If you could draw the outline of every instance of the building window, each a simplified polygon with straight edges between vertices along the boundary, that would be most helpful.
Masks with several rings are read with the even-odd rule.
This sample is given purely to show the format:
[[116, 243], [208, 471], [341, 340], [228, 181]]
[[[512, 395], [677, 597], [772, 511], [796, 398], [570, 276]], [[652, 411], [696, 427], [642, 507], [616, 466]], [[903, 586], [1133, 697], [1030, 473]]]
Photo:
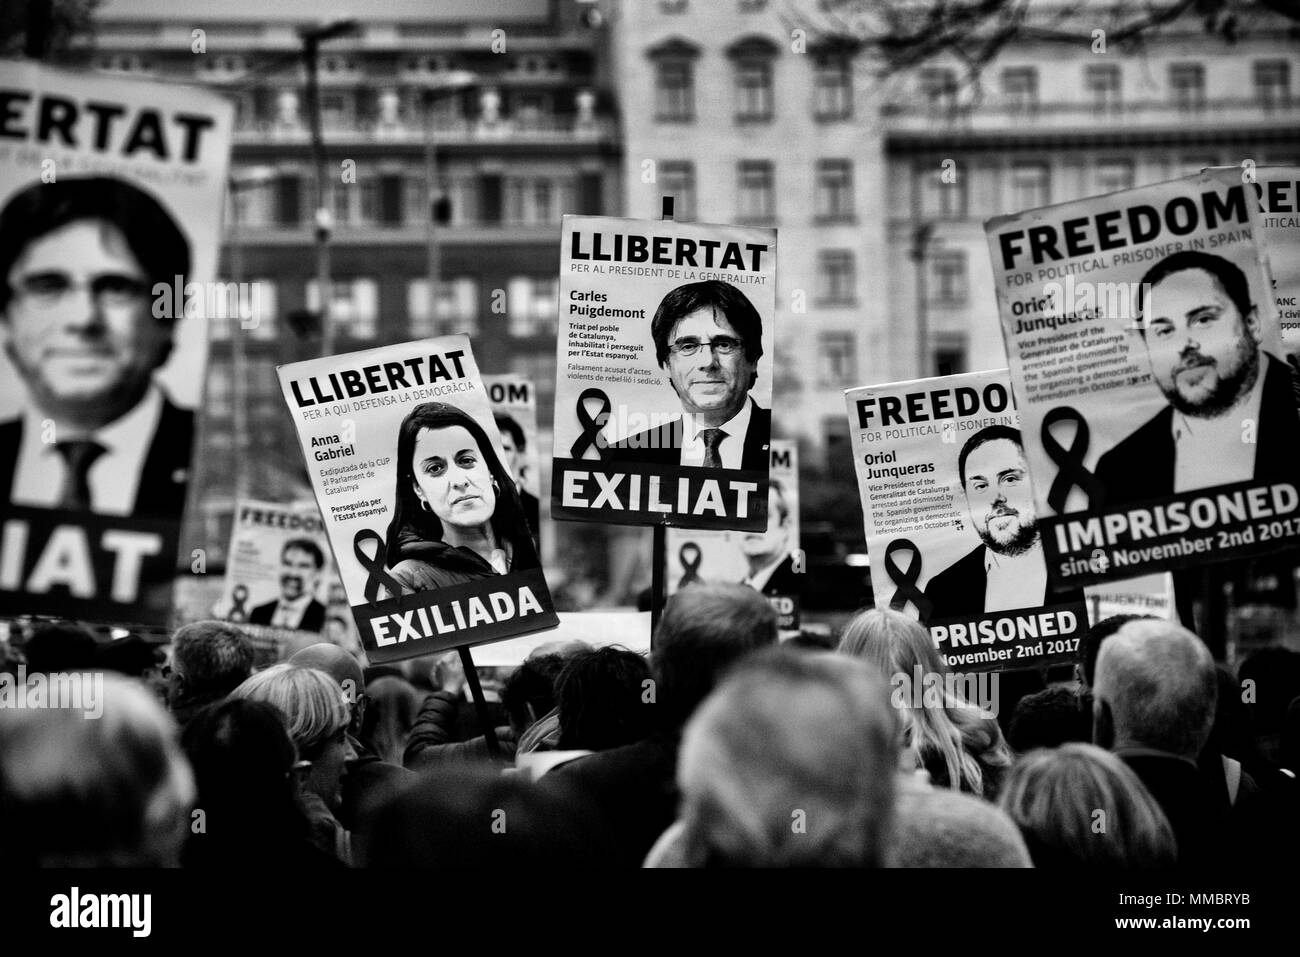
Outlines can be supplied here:
[[819, 353], [819, 377], [823, 383], [844, 387], [855, 385], [858, 379], [855, 338], [851, 332], [824, 332], [820, 334]]
[[1090, 65], [1085, 68], [1085, 84], [1095, 112], [1111, 112], [1119, 109], [1121, 105], [1121, 71], [1117, 65]]
[[684, 14], [687, 10], [689, 5], [688, 0], [659, 0], [659, 9], [661, 14], [670, 15]]
[[927, 167], [918, 172], [918, 178], [921, 196], [921, 215], [927, 219], [958, 220], [967, 218], [967, 174], [961, 169], [956, 170], [956, 177], [950, 182], [944, 181], [942, 168]]
[[1050, 201], [1050, 177], [1048, 164], [1040, 162], [1022, 162], [1011, 165], [1011, 211], [1022, 211], [1048, 205]]
[[508, 222], [529, 225], [544, 225], [560, 222], [560, 189], [551, 177], [522, 177], [508, 179], [507, 184], [506, 209]]
[[818, 256], [818, 283], [817, 298], [820, 305], [852, 305], [856, 299], [855, 277], [853, 252], [847, 250], [823, 250]]
[[301, 223], [302, 197], [302, 178], [297, 175], [281, 175], [276, 184], [276, 221], [279, 226], [296, 227]]
[[1253, 72], [1256, 99], [1265, 110], [1270, 110], [1288, 107], [1290, 98], [1289, 81], [1289, 62], [1281, 60], [1255, 62]]
[[1132, 160], [1123, 159], [1101, 161], [1097, 165], [1097, 186], [1099, 195], [1132, 188], [1134, 184], [1134, 165]]
[[819, 120], [837, 120], [850, 118], [852, 114], [852, 75], [849, 57], [838, 55], [823, 55], [816, 60], [814, 68], [814, 106], [815, 118]]
[[507, 291], [508, 329], [510, 336], [518, 338], [554, 335], [556, 330], [558, 286], [555, 277], [514, 277], [509, 281]]
[[661, 60], [657, 65], [656, 80], [656, 119], [660, 121], [673, 122], [685, 122], [694, 120], [694, 103], [693, 64], [688, 61], [680, 59]]
[[816, 178], [816, 215], [819, 220], [828, 221], [845, 221], [853, 219], [854, 207], [852, 172], [852, 163], [848, 160], [820, 160], [817, 165]]
[[934, 302], [945, 305], [961, 305], [966, 303], [968, 295], [966, 254], [962, 251], [935, 251], [930, 256], [931, 274], [930, 299]]
[[215, 418], [224, 418], [233, 415], [233, 400], [232, 368], [228, 361], [215, 361], [210, 363], [204, 402], [205, 411]]
[[478, 330], [477, 283], [470, 277], [461, 277], [448, 281], [439, 281], [434, 310], [430, 311], [428, 278], [410, 280], [407, 285], [407, 305], [410, 333], [414, 336], [423, 338], [455, 333], [476, 334]]
[[[351, 280], [332, 280], [331, 285], [331, 299], [330, 318], [339, 334], [354, 339], [370, 339], [375, 337], [377, 328], [378, 306], [377, 283], [371, 278], [358, 278]], [[308, 282], [306, 290], [306, 302], [308, 310], [319, 310], [320, 298], [317, 281], [313, 279]]]
[[1016, 113], [1027, 113], [1035, 111], [1038, 105], [1038, 69], [1031, 67], [1006, 68], [1002, 74], [1002, 83], [1003, 93], [1010, 110]]
[[696, 219], [696, 201], [694, 164], [686, 161], [666, 161], [659, 164], [658, 177], [660, 193], [674, 197], [674, 218], [684, 221]]
[[928, 68], [920, 71], [919, 78], [920, 92], [931, 114], [950, 114], [957, 108], [957, 79], [954, 70], [941, 68]]
[[767, 6], [767, 0], [739, 0], [739, 8], [741, 13], [755, 13], [762, 12]]
[[772, 76], [772, 63], [766, 59], [745, 59], [737, 62], [735, 79], [737, 101], [736, 116], [737, 122], [760, 122], [772, 120], [773, 107]]
[[774, 185], [774, 173], [773, 164], [768, 161], [746, 161], [740, 163], [738, 169], [739, 200], [738, 205], [738, 219], [750, 222], [767, 222], [775, 217]]
[[1205, 109], [1205, 78], [1204, 67], [1199, 64], [1172, 64], [1169, 69], [1170, 86], [1174, 103], [1179, 109], [1192, 111]]
[[930, 374], [942, 376], [961, 374], [967, 372], [967, 347], [965, 337], [961, 335], [938, 334], [933, 342], [931, 351], [933, 366]]

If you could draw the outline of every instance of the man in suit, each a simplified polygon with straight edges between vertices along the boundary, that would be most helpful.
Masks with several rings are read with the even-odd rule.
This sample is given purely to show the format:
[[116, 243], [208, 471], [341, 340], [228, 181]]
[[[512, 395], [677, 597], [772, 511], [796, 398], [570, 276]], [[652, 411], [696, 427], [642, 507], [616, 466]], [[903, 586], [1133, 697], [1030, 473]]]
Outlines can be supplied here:
[[995, 611], [1044, 606], [1046, 597], [1047, 573], [1020, 431], [1004, 424], [981, 428], [966, 441], [958, 457], [958, 470], [971, 522], [982, 541], [970, 553], [930, 579], [924, 594], [932, 603], [931, 620], [976, 616]]
[[308, 539], [291, 539], [282, 547], [281, 594], [278, 599], [253, 608], [249, 615], [249, 623], [303, 631], [320, 632], [325, 624], [325, 606], [315, 598], [325, 561], [323, 551], [316, 543]]
[[791, 512], [781, 481], [772, 478], [769, 488], [768, 527], [764, 533], [744, 533], [739, 544], [750, 569], [742, 583], [756, 589], [764, 595], [799, 595], [802, 577], [794, 571], [790, 538], [792, 522]]
[[526, 439], [523, 429], [510, 415], [496, 414], [494, 418], [500, 434], [506, 459], [506, 467], [515, 481], [524, 514], [534, 538], [537, 539], [539, 528], [539, 499], [527, 491], [523, 484], [523, 470], [525, 465]]
[[14, 196], [0, 213], [0, 342], [25, 386], [29, 399], [21, 417], [0, 424], [0, 495], [11, 504], [150, 518], [179, 518], [184, 502], [194, 425], [192, 413], [174, 406], [152, 378], [170, 356], [179, 304], [151, 301], [155, 284], [183, 288], [190, 264], [190, 245], [181, 230], [157, 200], [132, 185], [108, 177], [36, 183]]
[[1160, 261], [1143, 277], [1141, 330], [1154, 380], [1170, 404], [1100, 458], [1095, 474], [1105, 488], [1106, 504], [1123, 504], [1244, 481], [1300, 481], [1300, 426], [1291, 371], [1281, 360], [1260, 351], [1260, 320], [1244, 272], [1225, 258], [1198, 251], [1182, 251]]
[[665, 371], [682, 405], [682, 416], [604, 447], [601, 457], [617, 462], [640, 463], [767, 471], [772, 414], [759, 406], [748, 394], [756, 382], [758, 361], [762, 354], [762, 318], [741, 291], [732, 284], [717, 280], [690, 283], [671, 290], [660, 304], [650, 326], [658, 363]]

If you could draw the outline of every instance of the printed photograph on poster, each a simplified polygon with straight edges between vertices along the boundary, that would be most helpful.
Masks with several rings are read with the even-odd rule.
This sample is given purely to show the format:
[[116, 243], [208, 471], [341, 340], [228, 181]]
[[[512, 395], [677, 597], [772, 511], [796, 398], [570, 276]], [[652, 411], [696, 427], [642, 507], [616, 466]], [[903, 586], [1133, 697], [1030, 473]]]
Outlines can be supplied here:
[[922, 379], [850, 390], [845, 393], [876, 605], [908, 613], [928, 627], [937, 647], [951, 667], [969, 671], [1018, 670], [1073, 660], [1089, 623], [1081, 591], [1059, 594], [1049, 591], [1041, 528], [1033, 494], [1024, 441], [1006, 369]]
[[466, 336], [456, 335], [278, 366], [278, 372], [363, 647], [372, 663], [397, 660], [555, 627], [557, 619], [496, 422]]
[[202, 89], [10, 61], [0, 64], [5, 136], [0, 141], [0, 495], [6, 564], [0, 576], [0, 612], [49, 613], [84, 619], [169, 625], [171, 594], [206, 359], [208, 318], [240, 294], [214, 282], [231, 141], [232, 106], [226, 98]]
[[986, 224], [1003, 332], [1020, 411], [1052, 588], [1064, 589], [1285, 549], [1300, 543], [1300, 424], [1290, 368], [1282, 356], [1277, 309], [1266, 261], [1256, 241], [1262, 219], [1253, 190], [1233, 168], [991, 220]]
[[236, 505], [230, 544], [227, 554], [225, 589], [216, 615], [223, 620], [286, 631], [302, 631], [325, 637], [330, 586], [335, 575], [331, 554], [320, 514], [314, 502], [288, 505], [241, 499]]
[[667, 556], [667, 585], [669, 595], [694, 582], [736, 582], [748, 585], [763, 593], [778, 613], [780, 630], [797, 632], [799, 628], [804, 562], [800, 545], [797, 442], [772, 439], [771, 443], [769, 496], [766, 529], [761, 532], [741, 532], [669, 528], [666, 534]]
[[556, 519], [638, 525], [648, 524], [761, 532], [766, 526], [774, 350], [776, 235], [773, 229], [565, 215], [562, 232], [551, 515]]
[[483, 379], [505, 452], [505, 464], [515, 482], [527, 522], [536, 542], [540, 547], [540, 525], [539, 492], [541, 477], [538, 458], [536, 397], [533, 384], [530, 380], [510, 375], [485, 375]]

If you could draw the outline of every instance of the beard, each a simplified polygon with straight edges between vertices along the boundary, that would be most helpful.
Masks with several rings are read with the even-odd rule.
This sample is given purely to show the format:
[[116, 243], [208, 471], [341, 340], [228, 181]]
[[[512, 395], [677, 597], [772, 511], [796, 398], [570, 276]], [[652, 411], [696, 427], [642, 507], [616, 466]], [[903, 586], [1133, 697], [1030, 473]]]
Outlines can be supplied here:
[[[1205, 419], [1218, 417], [1229, 411], [1254, 386], [1259, 374], [1259, 355], [1253, 343], [1244, 338], [1239, 340], [1233, 356], [1232, 366], [1225, 371], [1215, 359], [1206, 357], [1198, 352], [1179, 362], [1171, 372], [1170, 387], [1162, 389], [1171, 406], [1185, 416]], [[1181, 391], [1177, 377], [1180, 372], [1200, 367], [1215, 369], [1220, 374], [1216, 384], [1210, 392], [1196, 399], [1189, 398]]]
[[[985, 525], [978, 529], [979, 536], [986, 546], [998, 554], [1010, 557], [1022, 555], [1037, 545], [1039, 540], [1036, 518], [1026, 518], [1015, 509], [1002, 509], [990, 512], [986, 517]], [[1016, 520], [1015, 524], [1006, 529], [1001, 535], [995, 535], [990, 529], [990, 523], [998, 517], [1014, 516]]]

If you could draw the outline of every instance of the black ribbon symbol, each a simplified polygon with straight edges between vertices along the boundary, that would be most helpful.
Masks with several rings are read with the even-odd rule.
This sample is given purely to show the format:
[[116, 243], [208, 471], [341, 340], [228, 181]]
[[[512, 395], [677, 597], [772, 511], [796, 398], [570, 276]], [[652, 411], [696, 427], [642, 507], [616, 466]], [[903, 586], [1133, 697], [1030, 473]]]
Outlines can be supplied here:
[[[382, 537], [371, 529], [361, 529], [354, 537], [354, 555], [363, 567], [367, 569], [368, 574], [364, 589], [364, 597], [369, 604], [373, 605], [377, 604], [378, 590], [381, 583], [390, 593], [391, 597], [396, 598], [402, 594], [403, 588], [402, 584], [392, 577], [386, 567], [386, 549]], [[367, 555], [361, 547], [362, 543], [372, 540], [376, 543], [376, 550], [373, 558]]]
[[[884, 565], [887, 574], [897, 587], [894, 595], [890, 601], [890, 609], [902, 611], [909, 602], [917, 609], [921, 623], [928, 621], [932, 611], [932, 603], [916, 585], [922, 569], [922, 560], [920, 550], [909, 539], [895, 539], [885, 548]], [[894, 559], [894, 552], [908, 548], [913, 555], [906, 570], [901, 569]]]
[[231, 594], [233, 605], [226, 620], [233, 622], [246, 622], [248, 618], [248, 610], [246, 606], [249, 595], [247, 587], [241, 584], [234, 587]]
[[693, 542], [686, 542], [679, 551], [679, 559], [685, 572], [678, 583], [679, 590], [693, 583], [703, 583], [698, 571], [702, 560], [702, 552], [698, 545]]
[[[577, 402], [576, 413], [583, 430], [571, 448], [571, 458], [581, 459], [586, 450], [595, 447], [599, 459], [601, 446], [596, 439], [612, 411], [609, 398], [602, 390], [592, 387], [582, 392]], [[589, 414], [585, 404], [589, 398], [601, 401], [601, 407], [594, 418]]]
[[[1090, 430], [1082, 415], [1072, 407], [1057, 407], [1048, 412], [1041, 425], [1041, 439], [1045, 451], [1058, 468], [1057, 474], [1048, 492], [1047, 503], [1058, 515], [1064, 512], [1068, 495], [1072, 488], [1078, 487], [1088, 495], [1088, 509], [1101, 508], [1105, 503], [1106, 491], [1101, 482], [1082, 465], [1087, 452], [1090, 438]], [[1053, 426], [1063, 422], [1075, 423], [1075, 435], [1068, 450], [1062, 447], [1050, 431]]]

